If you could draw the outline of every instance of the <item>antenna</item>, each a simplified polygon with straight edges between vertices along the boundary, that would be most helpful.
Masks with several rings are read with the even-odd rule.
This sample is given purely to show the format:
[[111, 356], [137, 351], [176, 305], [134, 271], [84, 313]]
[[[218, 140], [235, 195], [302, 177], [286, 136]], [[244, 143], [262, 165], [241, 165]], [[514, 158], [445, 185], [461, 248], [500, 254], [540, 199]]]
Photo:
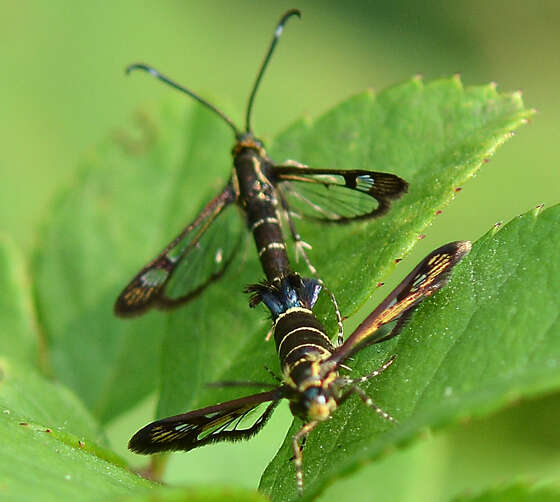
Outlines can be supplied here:
[[167, 77], [152, 67], [141, 63], [130, 64], [126, 69], [127, 76], [131, 72], [137, 70], [141, 70], [146, 72], [181, 92], [188, 95], [215, 113], [225, 121], [232, 129], [237, 139], [239, 139], [242, 135], [231, 119], [216, 107], [189, 89], [180, 85]]
[[272, 55], [279, 39], [283, 31], [284, 26], [289, 18], [295, 15], [299, 18], [301, 18], [301, 12], [296, 9], [291, 9], [283, 14], [275, 30], [273, 38], [269, 48], [256, 79], [254, 84], [248, 101], [246, 119], [246, 132], [251, 133], [251, 126], [250, 122], [255, 96], [258, 89], [264, 73], [270, 61]]

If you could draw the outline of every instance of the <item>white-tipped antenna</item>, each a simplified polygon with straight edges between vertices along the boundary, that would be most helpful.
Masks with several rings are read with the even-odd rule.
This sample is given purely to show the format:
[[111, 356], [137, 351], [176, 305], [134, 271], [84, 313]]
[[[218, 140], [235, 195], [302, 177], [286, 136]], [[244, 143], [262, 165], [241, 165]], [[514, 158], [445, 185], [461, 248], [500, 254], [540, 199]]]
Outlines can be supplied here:
[[136, 70], [143, 70], [174, 88], [188, 95], [212, 111], [224, 120], [232, 129], [237, 139], [239, 139], [242, 135], [231, 119], [220, 110], [210, 103], [189, 89], [175, 82], [152, 67], [142, 63], [130, 64], [126, 69], [126, 74]]
[[[191, 90], [177, 83], [150, 66], [142, 63], [130, 64], [126, 69], [126, 74], [138, 70], [144, 71], [174, 88], [194, 99], [217, 115], [230, 126], [238, 140], [242, 137], [241, 131], [237, 128], [233, 122], [226, 114]], [[301, 12], [295, 8], [284, 13], [275, 30], [273, 39], [258, 74], [252, 89], [248, 102], [246, 120], [246, 132], [251, 132], [250, 119], [256, 93], [258, 89], [264, 73], [268, 65], [278, 40], [282, 33], [285, 24], [289, 18], [295, 15], [301, 17]]]
[[251, 125], [250, 121], [255, 97], [264, 73], [268, 65], [272, 55], [286, 23], [289, 18], [295, 15], [299, 18], [301, 18], [301, 12], [296, 9], [291, 9], [283, 14], [275, 30], [273, 38], [260, 69], [254, 84], [248, 101], [246, 117], [246, 132], [251, 133]]

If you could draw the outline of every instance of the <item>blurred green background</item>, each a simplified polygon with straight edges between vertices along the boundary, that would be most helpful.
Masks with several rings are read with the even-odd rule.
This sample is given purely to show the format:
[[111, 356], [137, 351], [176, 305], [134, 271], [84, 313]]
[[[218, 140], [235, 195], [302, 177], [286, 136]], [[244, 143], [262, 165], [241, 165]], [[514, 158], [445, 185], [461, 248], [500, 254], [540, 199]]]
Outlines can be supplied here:
[[[83, 154], [128, 124], [133, 113], [147, 103], [168, 99], [171, 90], [144, 77], [125, 78], [123, 69], [129, 62], [146, 61], [230, 111], [235, 121], [241, 123], [248, 91], [281, 12], [296, 6], [304, 12], [302, 21], [291, 20], [257, 99], [254, 128], [266, 141], [303, 114], [315, 116], [349, 96], [369, 87], [379, 90], [420, 73], [427, 80], [460, 72], [465, 85], [496, 82], [500, 91], [522, 90], [527, 105], [538, 110], [537, 116], [484, 167], [437, 220], [410, 258], [411, 262], [443, 242], [456, 239], [476, 239], [497, 221], [506, 221], [540, 203], [551, 205], [560, 200], [560, 126], [560, 85], [560, 3], [552, 1], [388, 2], [249, 2], [243, 1], [73, 2], [57, 0], [12, 2], [4, 5], [0, 53], [3, 66], [0, 132], [2, 151], [0, 230], [12, 236], [29, 257], [35, 243], [38, 227], [59, 187], [70, 186]], [[492, 419], [443, 434], [391, 456], [330, 489], [322, 498], [355, 494], [353, 500], [371, 500], [372, 494], [387, 500], [443, 500], [470, 487], [474, 489], [519, 475], [553, 477], [560, 466], [560, 438], [556, 426], [560, 403], [553, 397], [511, 409]], [[170, 463], [169, 479], [189, 483], [222, 480], [255, 487], [260, 472], [275, 452], [291, 420], [284, 406], [263, 433], [249, 444], [217, 446], [179, 456]], [[113, 424], [109, 434], [116, 449], [125, 455], [125, 442], [138, 423], [148, 419], [154, 406], [151, 401]]]

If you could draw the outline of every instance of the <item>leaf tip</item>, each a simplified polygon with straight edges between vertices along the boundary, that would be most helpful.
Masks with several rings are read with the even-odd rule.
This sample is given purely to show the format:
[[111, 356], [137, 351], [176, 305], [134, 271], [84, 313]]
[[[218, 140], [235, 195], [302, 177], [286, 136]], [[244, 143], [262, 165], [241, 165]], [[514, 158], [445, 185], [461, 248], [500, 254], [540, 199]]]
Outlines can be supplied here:
[[310, 114], [305, 112], [301, 118], [301, 121], [305, 127], [309, 128], [313, 126], [313, 120]]
[[491, 98], [495, 99], [498, 98], [499, 94], [497, 88], [498, 90], [498, 85], [496, 81], [491, 81], [484, 87], [486, 87], [487, 97], [493, 99]]
[[501, 221], [499, 221], [495, 223], [492, 228], [492, 235], [494, 235], [499, 231], [503, 224], [503, 222]]
[[375, 91], [372, 87], [368, 87], [365, 91], [365, 95], [371, 100], [373, 101], [374, 100], [376, 96]]
[[452, 76], [452, 80], [459, 90], [464, 90], [464, 89], [460, 73], [456, 73]]
[[542, 211], [544, 207], [544, 203], [541, 203], [536, 206], [533, 211], [533, 215], [534, 217], [538, 217]]
[[419, 90], [423, 90], [425, 86], [424, 85], [424, 79], [423, 75], [418, 73], [419, 74], [414, 75], [410, 80], [410, 84], [414, 87]]

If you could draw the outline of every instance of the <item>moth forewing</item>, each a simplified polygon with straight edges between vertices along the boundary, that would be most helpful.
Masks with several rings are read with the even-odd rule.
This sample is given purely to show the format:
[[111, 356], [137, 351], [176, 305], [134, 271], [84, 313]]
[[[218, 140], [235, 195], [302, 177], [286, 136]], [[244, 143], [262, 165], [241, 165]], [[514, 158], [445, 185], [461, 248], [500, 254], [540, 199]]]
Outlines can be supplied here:
[[357, 349], [368, 343], [380, 327], [397, 319], [397, 324], [389, 334], [370, 342], [377, 343], [387, 340], [397, 335], [402, 328], [404, 323], [399, 321], [405, 316], [409, 316], [414, 308], [445, 285], [453, 268], [471, 249], [471, 241], [456, 241], [445, 245], [428, 254], [358, 327], [343, 344], [334, 353], [330, 360], [341, 364]]
[[[129, 441], [129, 449], [137, 453], [148, 454], [166, 451], [187, 451], [209, 443], [224, 441], [232, 441], [248, 439], [259, 432], [266, 423], [279, 401], [283, 396], [283, 385], [273, 390], [252, 395], [155, 421], [140, 429]], [[255, 418], [248, 423], [244, 423], [245, 419], [265, 403], [269, 403]]]
[[391, 205], [391, 201], [400, 197], [409, 189], [406, 181], [394, 174], [362, 170], [325, 169], [288, 166], [275, 166], [271, 175], [276, 182], [279, 190], [283, 190], [292, 210], [305, 218], [332, 223], [345, 223], [378, 217], [386, 213]]
[[176, 296], [177, 300], [182, 297], [186, 300], [200, 292], [224, 271], [236, 251], [236, 247], [229, 246], [228, 255], [221, 257], [220, 263], [212, 264], [211, 260], [215, 261], [215, 257], [219, 250], [224, 248], [223, 244], [215, 243], [215, 249], [201, 249], [199, 244], [201, 239], [205, 235], [207, 230], [231, 203], [235, 201], [235, 195], [229, 183], [224, 190], [210, 201], [200, 212], [193, 222], [187, 226], [151, 261], [134, 277], [117, 298], [114, 309], [117, 316], [128, 317], [142, 314], [152, 306], [164, 307], [170, 298], [166, 294], [166, 288], [178, 268], [188, 266], [189, 256], [205, 253], [208, 271], [205, 276], [198, 281], [185, 282], [183, 288]]

